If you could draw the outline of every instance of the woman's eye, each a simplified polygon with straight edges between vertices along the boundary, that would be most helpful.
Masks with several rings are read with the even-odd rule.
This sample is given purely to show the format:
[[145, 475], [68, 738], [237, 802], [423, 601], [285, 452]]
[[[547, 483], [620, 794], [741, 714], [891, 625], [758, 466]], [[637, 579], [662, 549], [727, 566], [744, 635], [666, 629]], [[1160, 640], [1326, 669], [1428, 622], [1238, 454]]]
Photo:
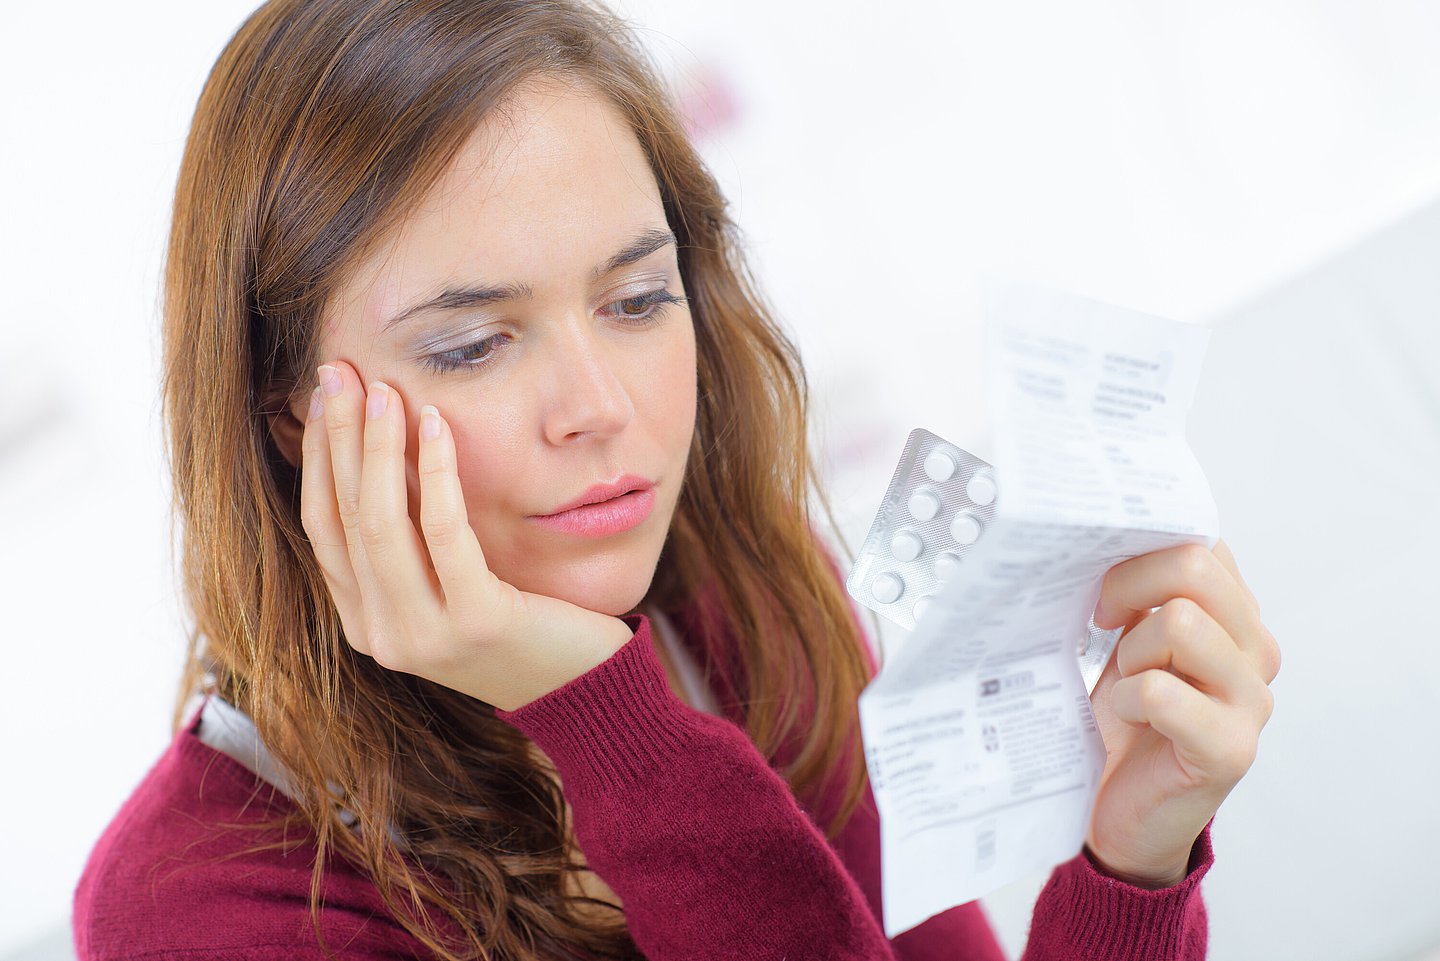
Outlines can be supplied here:
[[663, 311], [665, 305], [672, 304], [685, 303], [687, 298], [673, 296], [667, 288], [614, 302], [610, 306], [619, 308], [617, 315], [627, 321], [646, 321], [659, 316]]
[[423, 358], [423, 365], [439, 373], [467, 367], [474, 368], [486, 364], [495, 351], [491, 344], [506, 335], [496, 334], [460, 348], [431, 355]]
[[[673, 295], [667, 288], [612, 302], [606, 308], [614, 308], [612, 315], [628, 326], [643, 328], [658, 322], [667, 304], [687, 304], [688, 298]], [[453, 350], [441, 352], [422, 358], [424, 366], [441, 373], [463, 368], [478, 369], [490, 363], [497, 352], [493, 344], [504, 339], [508, 335], [496, 334], [479, 341]]]

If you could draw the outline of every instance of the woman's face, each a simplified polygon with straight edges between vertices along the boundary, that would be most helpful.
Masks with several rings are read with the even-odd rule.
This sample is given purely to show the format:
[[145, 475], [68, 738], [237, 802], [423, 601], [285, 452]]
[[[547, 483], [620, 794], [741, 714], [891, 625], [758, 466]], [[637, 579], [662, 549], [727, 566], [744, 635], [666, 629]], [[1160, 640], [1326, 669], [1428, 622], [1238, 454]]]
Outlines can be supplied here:
[[[510, 110], [480, 126], [450, 170], [389, 245], [359, 266], [331, 304], [321, 331], [321, 357], [353, 364], [365, 384], [381, 380], [402, 397], [408, 428], [406, 461], [411, 517], [419, 531], [418, 426], [421, 405], [434, 404], [451, 425], [468, 518], [494, 574], [521, 590], [557, 597], [601, 613], [620, 615], [635, 609], [648, 589], [676, 506], [694, 428], [697, 378], [694, 325], [684, 296], [676, 248], [648, 162], [635, 136], [609, 102], [585, 87], [547, 79], [521, 88]], [[642, 523], [618, 532], [589, 536], [539, 521], [588, 490], [629, 475], [654, 484], [652, 508]], [[483, 288], [493, 296], [453, 294]], [[308, 397], [292, 409], [301, 420]]]

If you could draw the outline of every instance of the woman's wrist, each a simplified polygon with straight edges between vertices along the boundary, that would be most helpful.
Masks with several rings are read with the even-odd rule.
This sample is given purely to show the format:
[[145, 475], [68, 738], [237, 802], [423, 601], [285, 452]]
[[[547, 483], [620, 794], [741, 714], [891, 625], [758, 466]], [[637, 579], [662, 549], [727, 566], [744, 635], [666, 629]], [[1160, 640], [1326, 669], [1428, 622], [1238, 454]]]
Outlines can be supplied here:
[[1157, 890], [1175, 886], [1184, 881], [1189, 872], [1189, 854], [1181, 862], [1155, 865], [1124, 865], [1109, 863], [1086, 844], [1083, 852], [1101, 873], [1127, 884], [1147, 890]]

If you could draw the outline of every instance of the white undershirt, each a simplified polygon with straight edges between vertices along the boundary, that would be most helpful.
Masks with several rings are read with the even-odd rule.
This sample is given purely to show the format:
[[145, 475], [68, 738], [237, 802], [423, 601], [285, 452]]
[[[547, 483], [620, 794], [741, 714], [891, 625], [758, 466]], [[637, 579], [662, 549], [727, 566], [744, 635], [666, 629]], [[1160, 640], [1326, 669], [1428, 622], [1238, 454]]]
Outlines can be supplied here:
[[673, 625], [663, 613], [656, 609], [648, 615], [655, 630], [651, 633], [659, 636], [672, 664], [679, 675], [685, 691], [685, 700], [693, 706], [710, 714], [719, 716], [721, 712], [711, 689], [706, 685], [698, 667], [688, 651], [679, 641]]

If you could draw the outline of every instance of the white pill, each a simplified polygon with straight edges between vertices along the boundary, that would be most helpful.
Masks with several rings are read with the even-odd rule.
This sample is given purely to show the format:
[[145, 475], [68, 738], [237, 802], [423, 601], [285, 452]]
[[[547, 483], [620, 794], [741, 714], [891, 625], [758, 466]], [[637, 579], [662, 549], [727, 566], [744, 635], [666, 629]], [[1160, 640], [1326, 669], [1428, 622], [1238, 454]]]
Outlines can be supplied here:
[[890, 548], [893, 556], [902, 561], [912, 561], [919, 556], [923, 548], [923, 542], [919, 535], [912, 531], [902, 531], [893, 537], [890, 544]]
[[918, 520], [927, 521], [935, 517], [939, 512], [941, 505], [940, 499], [933, 491], [921, 490], [912, 494], [909, 500], [909, 509], [912, 516]]
[[876, 577], [872, 583], [872, 594], [878, 602], [888, 604], [898, 600], [904, 590], [904, 581], [896, 574], [889, 571]]
[[938, 555], [935, 562], [935, 573], [942, 580], [946, 580], [958, 570], [961, 563], [961, 558], [953, 552], [945, 551]]
[[967, 484], [966, 492], [971, 501], [978, 505], [983, 506], [991, 504], [995, 500], [997, 488], [994, 481], [990, 474], [984, 471], [973, 474]]
[[927, 595], [918, 599], [914, 606], [912, 613], [914, 618], [917, 623], [924, 617], [926, 611], [932, 606], [933, 600], [933, 595]]
[[981, 530], [980, 522], [974, 515], [963, 510], [955, 516], [950, 528], [952, 535], [957, 542], [964, 545], [973, 544], [979, 537]]
[[955, 472], [958, 466], [953, 458], [945, 451], [937, 449], [928, 456], [924, 463], [924, 469], [927, 476], [933, 481], [942, 482], [949, 480]]

